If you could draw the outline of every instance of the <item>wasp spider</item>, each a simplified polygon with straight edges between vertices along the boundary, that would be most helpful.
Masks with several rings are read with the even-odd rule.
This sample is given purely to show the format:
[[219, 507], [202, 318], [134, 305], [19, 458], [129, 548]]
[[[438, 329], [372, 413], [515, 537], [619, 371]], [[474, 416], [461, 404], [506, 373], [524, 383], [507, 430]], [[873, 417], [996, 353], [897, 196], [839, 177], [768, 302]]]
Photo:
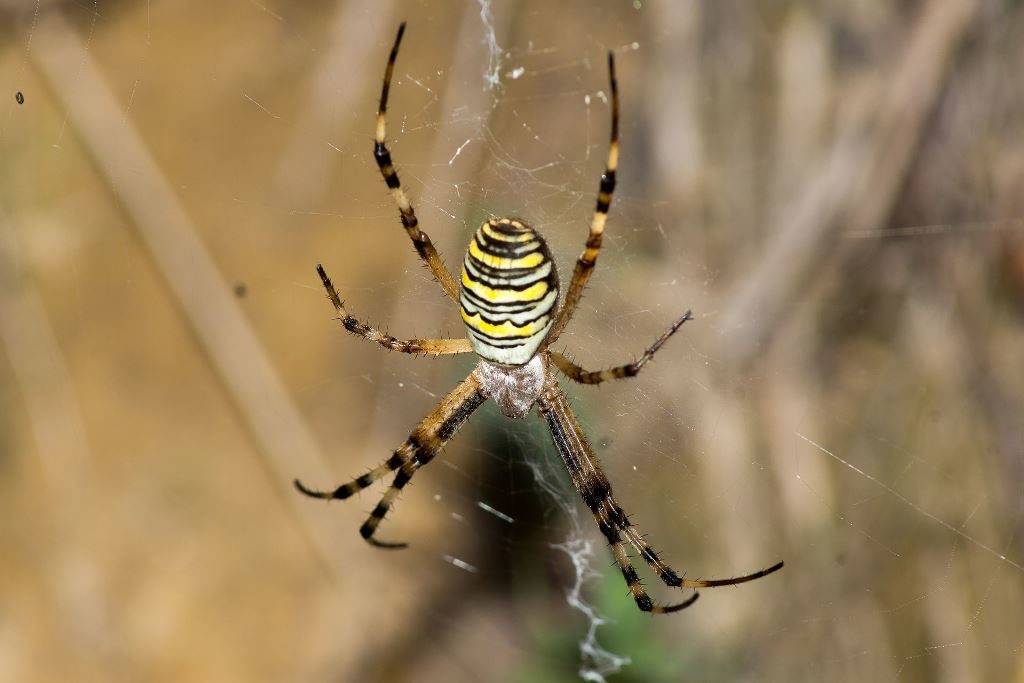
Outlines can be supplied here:
[[633, 363], [600, 371], [586, 371], [550, 348], [571, 319], [600, 252], [605, 223], [616, 181], [619, 104], [613, 54], [608, 55], [612, 111], [610, 148], [585, 249], [578, 259], [564, 301], [558, 305], [559, 279], [544, 237], [519, 218], [490, 219], [476, 231], [464, 259], [460, 281], [456, 281], [441, 260], [428, 235], [420, 229], [413, 207], [403, 190], [386, 143], [386, 108], [396, 57], [406, 25], [401, 24], [387, 63], [377, 119], [374, 156], [399, 210], [402, 223], [415, 248], [450, 299], [459, 304], [469, 339], [397, 339], [351, 317], [322, 266], [316, 270], [345, 329], [391, 350], [414, 354], [448, 355], [475, 352], [481, 359], [477, 367], [420, 422], [409, 437], [383, 464], [332, 491], [312, 491], [296, 479], [295, 485], [302, 494], [321, 499], [346, 499], [396, 470], [393, 482], [360, 529], [360, 535], [375, 547], [400, 548], [407, 544], [378, 541], [374, 535], [398, 495], [420, 468], [428, 464], [481, 404], [492, 398], [506, 417], [523, 419], [536, 404], [547, 425], [576, 489], [594, 515], [639, 609], [647, 612], [670, 613], [687, 607], [699, 597], [696, 592], [680, 603], [664, 605], [654, 603], [642, 585], [625, 549], [628, 542], [667, 586], [683, 589], [737, 584], [760, 578], [783, 567], [782, 562], [748, 575], [716, 580], [683, 578], [658, 556], [613, 497], [611, 486], [557, 379], [555, 368], [582, 385], [634, 376], [692, 315], [688, 310]]

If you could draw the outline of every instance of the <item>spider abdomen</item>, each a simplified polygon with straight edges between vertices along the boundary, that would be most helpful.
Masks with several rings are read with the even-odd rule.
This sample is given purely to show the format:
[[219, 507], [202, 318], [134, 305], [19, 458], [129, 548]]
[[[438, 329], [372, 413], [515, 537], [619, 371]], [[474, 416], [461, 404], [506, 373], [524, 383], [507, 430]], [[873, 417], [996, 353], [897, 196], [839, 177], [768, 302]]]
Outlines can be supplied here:
[[479, 228], [469, 246], [463, 263], [460, 297], [461, 314], [476, 353], [486, 360], [504, 365], [516, 366], [525, 364], [534, 356], [551, 326], [558, 301], [558, 281], [557, 272], [545, 241], [535, 230], [518, 219], [490, 219]]

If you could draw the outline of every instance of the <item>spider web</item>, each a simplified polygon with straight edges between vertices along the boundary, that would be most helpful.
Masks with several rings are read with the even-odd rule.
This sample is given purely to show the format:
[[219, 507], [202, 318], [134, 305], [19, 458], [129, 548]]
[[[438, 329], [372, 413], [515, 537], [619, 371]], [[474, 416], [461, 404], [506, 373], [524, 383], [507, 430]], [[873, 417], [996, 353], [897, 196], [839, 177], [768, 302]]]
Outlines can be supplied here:
[[[798, 554], [763, 507], [775, 510], [802, 534], [819, 514], [835, 522], [837, 537], [812, 543], [841, 572], [859, 555], [894, 564], [890, 590], [903, 583], [896, 577], [911, 566], [929, 576], [908, 593], [848, 599], [861, 626], [906, 610], [906, 600], [933, 602], [948, 594], [953, 562], [988, 564], [973, 610], [964, 605], [966, 632], [936, 627], [942, 607], [929, 607], [932, 638], [920, 647], [877, 641], [851, 652], [848, 639], [837, 636], [839, 650], [903, 677], [913, 667], [969, 667], [971, 644], [970, 632], [989, 607], [993, 590], [1019, 578], [1020, 491], [1004, 503], [982, 488], [960, 496], [962, 507], [940, 504], [945, 456], [935, 454], [937, 431], [922, 425], [921, 412], [952, 410], [957, 398], [941, 389], [907, 386], [909, 438], [890, 434], [888, 426], [869, 427], [853, 438], [851, 406], [799, 401], [790, 392], [816, 392], [797, 349], [817, 347], [827, 368], [837, 350], [812, 343], [798, 325], [783, 329], [781, 347], [764, 365], [737, 369], [709, 341], [746, 331], [729, 328], [728, 296], [735, 268], [713, 256], [720, 247], [712, 225], [674, 223], [673, 203], [688, 200], [656, 195], [643, 184], [656, 176], [645, 130], [628, 98], [624, 111], [623, 170], [598, 270], [570, 333], [559, 345], [589, 367], [605, 367], [635, 358], [685, 307], [698, 314], [637, 380], [597, 389], [569, 387], [619, 496], [635, 521], [680, 569], [728, 567], [715, 573], [728, 576], [765, 566]], [[588, 221], [606, 145], [608, 107], [601, 49], [614, 47], [622, 64], [643, 60], [645, 45], [626, 33], [611, 44], [595, 43], [583, 51], [536, 39], [505, 46], [494, 43], [494, 27], [485, 23], [480, 35], [491, 64], [502, 60], [501, 84], [494, 88], [493, 71], [472, 73], [487, 96], [474, 114], [460, 107], [445, 113], [434, 96], [453, 74], [439, 73], [437, 83], [403, 73], [429, 100], [402, 121], [405, 136], [427, 131], [448, 136], [448, 149], [420, 163], [403, 156], [404, 177], [413, 177], [425, 225], [453, 219], [464, 239], [488, 215], [521, 215], [545, 233], [567, 277]], [[566, 554], [572, 569], [564, 586], [567, 603], [586, 620], [579, 642], [581, 678], [594, 681], [627, 668], [632, 652], [600, 644], [608, 615], [595, 603], [596, 577], [619, 580], [591, 523], [578, 517], [579, 504], [544, 434], [492, 421], [487, 424], [521, 446], [537, 487], [556, 507], [542, 524], [550, 547]], [[946, 222], [939, 213], [911, 206], [898, 206], [886, 225], [855, 224], [840, 231], [841, 250], [852, 252], [864, 238], [880, 240], [881, 259], [915, 259], [905, 252], [942, 253], [955, 263], [974, 235], [1012, 234], [1020, 229], [1019, 219]], [[910, 362], [918, 368], [908, 374], [928, 384], [928, 371], [917, 356], [937, 329], [954, 321], [908, 277], [894, 288], [904, 299], [906, 322], [884, 362], [866, 367], [879, 402], [894, 400], [884, 387], [888, 369]], [[764, 588], [746, 587], [728, 591], [705, 591], [699, 606], [704, 642], [726, 637], [752, 618], [743, 592], [765, 599]], [[766, 639], [819, 623], [840, 630], [849, 618], [830, 613], [827, 592], [805, 603], [801, 627], [766, 626]], [[840, 319], [817, 323], [847, 329], [871, 324], [871, 304], [843, 307]], [[433, 307], [427, 276], [417, 271], [405, 296], [420, 297], [412, 307]], [[1021, 430], [1010, 427], [1009, 462], [1020, 461]], [[835, 276], [824, 271], [813, 295], [828, 300]], [[487, 512], [491, 483], [480, 480], [481, 494], [472, 504]], [[981, 455], [987, 442], [982, 436], [964, 437], [963, 445]], [[755, 176], [767, 162], [751, 159], [752, 168], [732, 170], [739, 178]], [[456, 459], [445, 466], [472, 480], [466, 461]], [[463, 156], [474, 147], [485, 160], [476, 168]], [[828, 435], [849, 447], [844, 453], [818, 439]], [[763, 432], [751, 426], [766, 418], [776, 423]], [[957, 183], [952, 174], [932, 181], [946, 187]], [[500, 450], [485, 450], [486, 458], [513, 458]], [[686, 666], [723, 666], [697, 657]], [[523, 480], [510, 474], [508, 485], [513, 491]], [[934, 541], [907, 542], [919, 532]], [[393, 380], [410, 372], [403, 362]], [[825, 663], [812, 672], [834, 673]], [[625, 91], [637, 86], [623, 75]], [[924, 570], [933, 561], [944, 570]]]
[[[290, 670], [302, 651], [308, 677], [371, 678], [404, 660], [426, 681], [499, 677], [544, 680], [819, 679], [1008, 680], [1024, 668], [1022, 356], [1024, 253], [1019, 134], [1024, 93], [1005, 72], [1020, 59], [1021, 9], [978, 2], [969, 17], [927, 1], [902, 11], [783, 3], [775, 17], [728, 4], [580, 3], [540, 10], [481, 0], [456, 6], [242, 3], [67, 7], [85, 52], [62, 67], [45, 66], [50, 34], [39, 5], [15, 11], [21, 44], [0, 73], [10, 95], [0, 114], [0, 143], [13, 160], [1, 272], [39, 277], [37, 309], [12, 307], [15, 277], [6, 274], [2, 336], [12, 437], [4, 452], [83, 450], [82, 461], [46, 458], [39, 495], [96, 488], [96, 497], [56, 518], [11, 492], [5, 519], [32, 520], [10, 537], [39, 552], [9, 566], [18, 599], [10, 622], [0, 625], [0, 656], [15, 679], [39, 666], [48, 678], [86, 662], [101, 674], [128, 660], [159, 661], [167, 641], [185, 643], [166, 658], [206, 675]], [[546, 235], [566, 284], [585, 237], [607, 148], [609, 114], [604, 54], [616, 51], [622, 94], [622, 165], [598, 267], [572, 325], [556, 347], [592, 370], [631, 361], [687, 308], [696, 314], [635, 379], [566, 389], [625, 510], [666, 560], [687, 577], [731, 576], [787, 560], [782, 573], [736, 588], [703, 591], [697, 605], [673, 617], [642, 619], [539, 419], [513, 423], [485, 405], [437, 460], [417, 475], [381, 528], [381, 537], [414, 544], [402, 557], [357, 549], [356, 529], [385, 488], [315, 513], [341, 522], [325, 553], [340, 557], [339, 582], [311, 588], [310, 559], [275, 494], [301, 466], [261, 469], [231, 415], [238, 396], [212, 378], [217, 360], [182, 320], [200, 264], [185, 265], [185, 295], [157, 284], [129, 217], [130, 185], [92, 177], [72, 90], [99, 61], [121, 108], [108, 145], [120, 151], [125, 129], [137, 124], [340, 479], [374, 466], [474, 364], [471, 358], [415, 359], [384, 353], [333, 328], [311, 267], [322, 261], [355, 315], [398, 336], [461, 336], [458, 316], [409, 247], [369, 152], [381, 61], [400, 18], [410, 21], [393, 82], [388, 135], [398, 171], [423, 225], [454, 271], [471, 233], [488, 216], [519, 215]], [[918, 114], [894, 86], [906, 72], [929, 106]], [[674, 603], [683, 597], [663, 586], [634, 558], [655, 600]], [[80, 541], [60, 555], [45, 543], [49, 525]], [[22, 663], [22, 652], [70, 652], [67, 662]], [[166, 541], [176, 557], [167, 568], [151, 566]], [[185, 52], [193, 26], [203, 26], [207, 41]], [[138, 407], [106, 392], [112, 375]], [[27, 626], [51, 621], [71, 624], [65, 633]], [[231, 498], [242, 480], [257, 505]], [[61, 428], [45, 427], [76, 395]], [[55, 402], [47, 391], [64, 382], [75, 389]], [[255, 651], [248, 666], [220, 652]], [[80, 432], [95, 446], [68, 446]], [[71, 187], [57, 200], [41, 188]]]

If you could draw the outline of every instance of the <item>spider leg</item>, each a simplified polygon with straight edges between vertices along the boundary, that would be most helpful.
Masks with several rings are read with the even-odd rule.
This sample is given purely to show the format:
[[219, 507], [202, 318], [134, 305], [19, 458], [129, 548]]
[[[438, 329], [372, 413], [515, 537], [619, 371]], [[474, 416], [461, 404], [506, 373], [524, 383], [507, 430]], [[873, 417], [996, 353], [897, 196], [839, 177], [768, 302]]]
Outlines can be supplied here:
[[637, 375], [641, 369], [673, 334], [688, 320], [693, 320], [691, 311], [687, 311], [684, 315], [673, 323], [670, 328], [655, 341], [643, 354], [638, 360], [628, 364], [598, 371], [589, 371], [576, 364], [559, 352], [549, 352], [552, 360], [561, 372], [574, 381], [583, 384], [595, 385], [609, 380], [633, 377]]
[[784, 567], [784, 561], [771, 566], [746, 575], [721, 579], [684, 579], [662, 560], [647, 541], [629, 521], [624, 511], [615, 501], [609, 489], [607, 496], [602, 506], [615, 527], [629, 542], [664, 583], [669, 586], [685, 588], [716, 587], [740, 584], [766, 576]]
[[438, 406], [419, 423], [402, 446], [398, 448], [386, 462], [354, 480], [331, 491], [321, 491], [309, 489], [298, 480], [293, 481], [296, 487], [303, 495], [323, 499], [345, 499], [387, 475], [391, 471], [398, 470], [393, 482], [360, 528], [360, 535], [372, 545], [384, 548], [403, 548], [408, 544], [383, 542], [372, 538], [380, 523], [388, 513], [397, 497], [418, 469], [427, 464], [437, 455], [476, 409], [487, 399], [474, 372], [466, 378], [440, 402]]
[[[614, 542], [609, 540], [614, 558], [622, 573], [625, 581], [639, 609], [656, 614], [665, 614], [679, 611], [688, 607], [698, 600], [701, 595], [697, 592], [682, 602], [668, 605], [661, 605], [653, 602], [644, 589], [621, 540]], [[599, 522], [599, 526], [608, 524], [605, 522]]]
[[613, 53], [609, 51], [608, 60], [612, 113], [610, 142], [606, 168], [601, 178], [596, 206], [584, 250], [578, 258], [569, 287], [557, 318], [553, 324], [544, 343], [544, 349], [556, 341], [572, 317], [590, 277], [601, 249], [604, 229], [616, 182], [616, 175], [619, 152], [619, 100]]
[[410, 354], [451, 355], [472, 352], [473, 348], [470, 341], [466, 338], [456, 339], [412, 339], [404, 340], [396, 338], [360, 321], [349, 314], [322, 265], [318, 264], [317, 271], [326, 290], [328, 297], [334, 306], [346, 330], [391, 350]]
[[540, 413], [547, 420], [553, 440], [561, 455], [575, 487], [593, 513], [600, 530], [608, 541], [617, 564], [638, 608], [642, 611], [660, 614], [670, 613], [686, 608], [698, 599], [699, 593], [680, 603], [663, 605], [654, 602], [644, 588], [627, 554], [621, 532], [615, 520], [608, 515], [608, 511], [603, 503], [610, 491], [610, 484], [598, 465], [590, 447], [556, 380], [549, 379], [538, 402]]
[[765, 576], [783, 568], [783, 562], [747, 575], [722, 579], [684, 579], [662, 560], [632, 524], [612, 495], [611, 485], [603, 471], [564, 394], [555, 380], [549, 380], [538, 402], [541, 413], [547, 421], [555, 443], [574, 483], [581, 496], [594, 515], [600, 530], [610, 544], [617, 563], [640, 609], [646, 611], [674, 611], [683, 607], [657, 609], [644, 591], [624, 549], [624, 543], [629, 542], [664, 583], [671, 587], [684, 588], [712, 587], [739, 584]]
[[395, 41], [389, 55], [381, 95], [377, 118], [374, 148], [374, 157], [382, 175], [399, 209], [402, 223], [416, 250], [441, 285], [446, 295], [454, 301], [458, 302], [458, 284], [443, 262], [427, 234], [419, 229], [417, 217], [412, 204], [404, 192], [386, 143], [386, 114], [388, 97], [398, 50], [407, 24], [403, 21], [399, 27]]
[[416, 454], [417, 449], [410, 436], [402, 446], [395, 450], [391, 457], [379, 466], [347, 483], [341, 485], [333, 490], [323, 491], [311, 489], [305, 486], [300, 480], [296, 479], [293, 482], [297, 490], [307, 496], [315, 498], [331, 500], [333, 499], [344, 500], [368, 487], [375, 482], [383, 478], [389, 473], [412, 461]]

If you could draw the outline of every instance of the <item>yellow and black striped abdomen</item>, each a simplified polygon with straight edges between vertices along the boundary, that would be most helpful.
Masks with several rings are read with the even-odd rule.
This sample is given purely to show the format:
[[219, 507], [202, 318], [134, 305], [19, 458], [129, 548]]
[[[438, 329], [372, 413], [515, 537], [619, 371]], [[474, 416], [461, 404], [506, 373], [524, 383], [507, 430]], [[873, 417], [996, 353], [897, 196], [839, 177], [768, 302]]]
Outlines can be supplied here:
[[461, 313], [476, 353], [488, 361], [508, 365], [523, 365], [532, 358], [549, 330], [557, 307], [558, 291], [558, 275], [545, 241], [535, 230], [517, 219], [490, 219], [476, 233], [465, 256], [461, 279]]

